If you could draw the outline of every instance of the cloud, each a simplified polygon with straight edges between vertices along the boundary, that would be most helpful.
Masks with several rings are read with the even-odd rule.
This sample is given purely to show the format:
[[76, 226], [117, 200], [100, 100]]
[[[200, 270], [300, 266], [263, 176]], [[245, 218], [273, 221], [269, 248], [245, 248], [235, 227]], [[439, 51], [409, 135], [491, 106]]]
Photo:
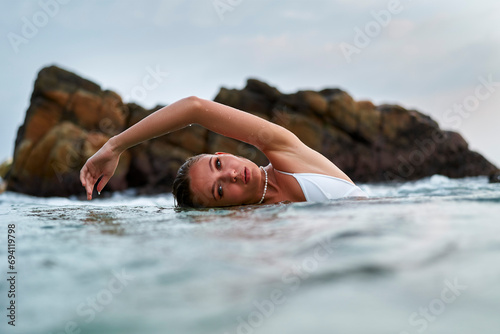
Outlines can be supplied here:
[[151, 6], [153, 9], [151, 13], [152, 15], [152, 21], [155, 26], [160, 27], [171, 27], [183, 20], [186, 16], [184, 11], [179, 10], [182, 5], [184, 1], [180, 0], [171, 0], [167, 1], [157, 1], [155, 5]]
[[281, 14], [282, 17], [286, 19], [302, 21], [311, 21], [315, 19], [316, 18], [316, 14], [310, 11], [302, 11], [286, 9]]
[[390, 23], [387, 28], [387, 33], [389, 37], [393, 39], [397, 39], [405, 37], [410, 33], [414, 31], [416, 27], [416, 25], [414, 21], [407, 19], [393, 19]]

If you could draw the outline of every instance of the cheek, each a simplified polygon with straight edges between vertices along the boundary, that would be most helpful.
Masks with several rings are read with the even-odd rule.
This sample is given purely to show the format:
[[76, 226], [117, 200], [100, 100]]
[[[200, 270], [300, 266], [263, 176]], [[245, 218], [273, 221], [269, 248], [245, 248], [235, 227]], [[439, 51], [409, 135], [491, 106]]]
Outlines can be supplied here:
[[230, 185], [227, 189], [232, 198], [233, 197], [237, 198], [241, 197], [245, 195], [245, 190], [241, 187], [237, 185]]

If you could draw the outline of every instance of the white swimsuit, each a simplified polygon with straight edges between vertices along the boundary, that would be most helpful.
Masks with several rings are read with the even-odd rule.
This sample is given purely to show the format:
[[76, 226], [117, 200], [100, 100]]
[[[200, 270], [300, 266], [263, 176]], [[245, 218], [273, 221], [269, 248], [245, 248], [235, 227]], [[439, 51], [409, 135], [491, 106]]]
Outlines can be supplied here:
[[342, 179], [326, 175], [311, 173], [289, 173], [280, 171], [275, 169], [277, 171], [284, 174], [293, 176], [299, 184], [307, 201], [310, 202], [322, 202], [334, 199], [349, 197], [368, 197], [368, 195], [357, 186], [352, 183]]

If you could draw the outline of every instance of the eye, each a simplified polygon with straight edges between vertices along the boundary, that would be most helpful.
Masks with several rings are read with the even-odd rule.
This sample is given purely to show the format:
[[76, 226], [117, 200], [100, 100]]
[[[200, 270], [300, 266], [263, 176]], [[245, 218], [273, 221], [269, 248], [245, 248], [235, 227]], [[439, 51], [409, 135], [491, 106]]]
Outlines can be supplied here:
[[221, 168], [221, 162], [219, 158], [216, 158], [216, 160], [215, 164], [217, 169], [220, 170]]
[[222, 187], [220, 184], [218, 188], [218, 193], [219, 197], [222, 197], [223, 195]]

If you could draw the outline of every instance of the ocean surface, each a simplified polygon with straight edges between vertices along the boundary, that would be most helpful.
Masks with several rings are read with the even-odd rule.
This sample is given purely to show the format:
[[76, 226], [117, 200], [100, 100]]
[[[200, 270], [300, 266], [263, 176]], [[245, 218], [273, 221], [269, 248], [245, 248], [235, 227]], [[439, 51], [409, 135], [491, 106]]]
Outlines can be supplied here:
[[[82, 201], [72, 198], [37, 198], [8, 192], [0, 195], [0, 260], [3, 275], [0, 283], [1, 333], [180, 333], [261, 334], [349, 333], [388, 334], [439, 333], [500, 333], [500, 184], [489, 184], [486, 178], [451, 179], [437, 175], [420, 181], [379, 185], [362, 184], [361, 188], [371, 195], [370, 199], [339, 200], [326, 203], [301, 203], [200, 210], [182, 210], [174, 208], [171, 195], [135, 197], [132, 193], [114, 194], [111, 198]], [[9, 269], [8, 234], [15, 235], [14, 267]], [[15, 303], [15, 327], [8, 324], [9, 306], [12, 299]], [[13, 288], [16, 298], [7, 297]]]

